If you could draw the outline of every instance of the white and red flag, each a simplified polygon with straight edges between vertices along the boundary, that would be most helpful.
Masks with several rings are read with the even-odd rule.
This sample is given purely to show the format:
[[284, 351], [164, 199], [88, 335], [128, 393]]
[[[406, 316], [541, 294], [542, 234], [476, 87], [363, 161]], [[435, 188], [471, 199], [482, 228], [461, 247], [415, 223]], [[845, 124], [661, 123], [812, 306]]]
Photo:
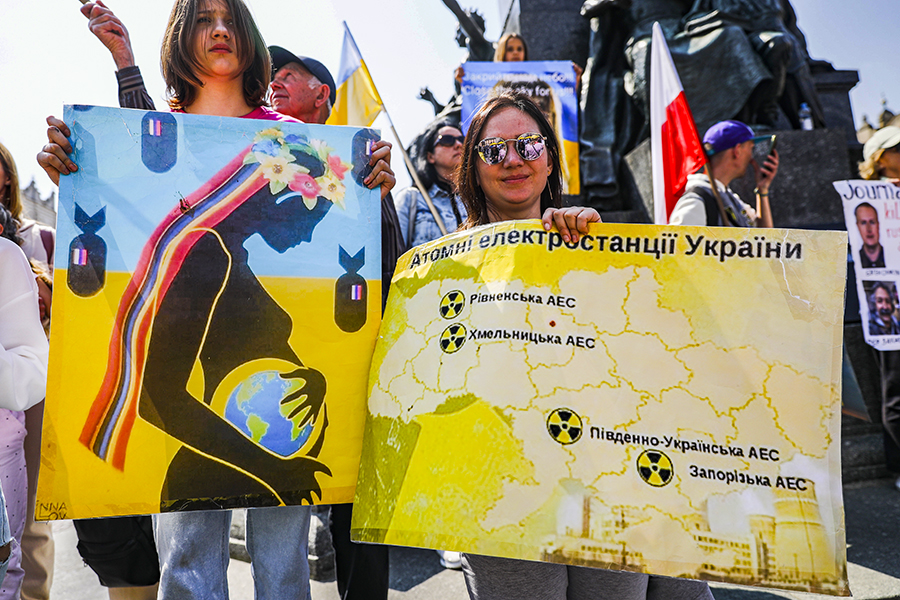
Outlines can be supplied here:
[[675, 204], [683, 193], [688, 176], [706, 163], [706, 157], [678, 75], [660, 25], [654, 22], [652, 33], [650, 81], [650, 108], [654, 219], [655, 224], [667, 224]]

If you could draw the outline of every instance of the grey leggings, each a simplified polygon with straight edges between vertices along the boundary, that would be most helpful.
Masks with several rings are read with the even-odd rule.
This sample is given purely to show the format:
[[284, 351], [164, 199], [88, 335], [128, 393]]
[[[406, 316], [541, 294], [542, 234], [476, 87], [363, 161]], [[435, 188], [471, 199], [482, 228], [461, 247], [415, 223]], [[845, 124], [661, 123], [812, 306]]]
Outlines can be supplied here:
[[714, 600], [709, 588], [705, 582], [683, 579], [652, 576], [644, 574], [600, 569], [463, 554], [462, 564], [469, 596], [473, 600], [591, 600], [600, 599], [621, 600]]

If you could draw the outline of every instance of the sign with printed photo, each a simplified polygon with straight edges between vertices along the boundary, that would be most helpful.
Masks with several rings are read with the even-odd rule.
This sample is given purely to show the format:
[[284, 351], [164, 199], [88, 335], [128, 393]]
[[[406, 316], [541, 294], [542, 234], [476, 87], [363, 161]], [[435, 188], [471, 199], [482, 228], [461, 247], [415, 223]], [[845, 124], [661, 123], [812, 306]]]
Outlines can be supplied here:
[[854, 265], [863, 331], [866, 342], [879, 350], [900, 350], [900, 299], [897, 294], [900, 281], [900, 187], [885, 181], [848, 180], [833, 183], [843, 202], [846, 225], [849, 238], [851, 258]]
[[576, 242], [565, 243], [557, 232], [545, 232], [538, 221], [521, 221], [462, 231], [408, 251], [397, 266], [369, 380], [369, 408], [351, 533], [358, 540], [848, 596], [840, 463], [842, 333], [847, 235], [839, 232], [596, 224]]
[[67, 105], [65, 110], [79, 171], [61, 180], [49, 376], [37, 510], [37, 518], [75, 518], [231, 507], [351, 501], [355, 487], [365, 406], [365, 381], [381, 313], [380, 194], [361, 185], [375, 132], [364, 129]]

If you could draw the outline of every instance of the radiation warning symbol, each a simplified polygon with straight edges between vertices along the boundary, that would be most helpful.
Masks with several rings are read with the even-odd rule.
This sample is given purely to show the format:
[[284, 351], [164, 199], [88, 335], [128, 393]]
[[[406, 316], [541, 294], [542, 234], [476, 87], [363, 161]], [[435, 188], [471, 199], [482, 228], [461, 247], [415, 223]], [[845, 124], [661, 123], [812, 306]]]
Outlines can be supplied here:
[[668, 484], [672, 480], [674, 473], [674, 468], [670, 459], [663, 453], [657, 450], [646, 450], [638, 457], [637, 464], [638, 471], [642, 479], [648, 484], [655, 487], [662, 487]]
[[466, 339], [466, 329], [462, 324], [456, 323], [447, 327], [442, 333], [440, 339], [440, 344], [442, 351], [449, 354], [457, 352], [464, 344]]
[[465, 305], [465, 296], [461, 291], [455, 290], [444, 295], [441, 301], [439, 311], [441, 316], [446, 319], [451, 319], [457, 317], [462, 311]]
[[577, 441], [581, 436], [583, 429], [581, 418], [573, 411], [567, 408], [557, 408], [551, 413], [547, 419], [547, 426], [550, 436], [559, 443], [565, 445], [571, 444]]

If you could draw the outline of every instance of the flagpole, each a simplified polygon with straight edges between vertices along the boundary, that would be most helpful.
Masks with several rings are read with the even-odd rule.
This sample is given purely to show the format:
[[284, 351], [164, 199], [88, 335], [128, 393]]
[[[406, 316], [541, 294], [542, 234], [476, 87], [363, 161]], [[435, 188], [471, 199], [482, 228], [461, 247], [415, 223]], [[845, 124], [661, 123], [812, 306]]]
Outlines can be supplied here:
[[[392, 132], [397, 142], [405, 163], [413, 179], [416, 186], [422, 195], [442, 234], [447, 235], [448, 231], [428, 192], [419, 177], [406, 150], [401, 141], [385, 103], [374, 83], [374, 80], [366, 67], [366, 73], [381, 102], [382, 108], [387, 118]], [[350, 31], [346, 21], [343, 22], [345, 30], [358, 54], [361, 59], [361, 53]]]
[[385, 114], [388, 119], [391, 129], [397, 142], [406, 165], [417, 187], [422, 194], [437, 224], [443, 235], [447, 235], [448, 231], [430, 196], [421, 181], [416, 171], [406, 150], [403, 146], [401, 141], [388, 112], [385, 107]]
[[[667, 224], [672, 211], [683, 192], [689, 176], [708, 162], [686, 99], [683, 88], [661, 27], [658, 22], [654, 22], [652, 28], [650, 92], [651, 155], [652, 161], [654, 221], [658, 224]], [[717, 195], [720, 213], [725, 211]]]

